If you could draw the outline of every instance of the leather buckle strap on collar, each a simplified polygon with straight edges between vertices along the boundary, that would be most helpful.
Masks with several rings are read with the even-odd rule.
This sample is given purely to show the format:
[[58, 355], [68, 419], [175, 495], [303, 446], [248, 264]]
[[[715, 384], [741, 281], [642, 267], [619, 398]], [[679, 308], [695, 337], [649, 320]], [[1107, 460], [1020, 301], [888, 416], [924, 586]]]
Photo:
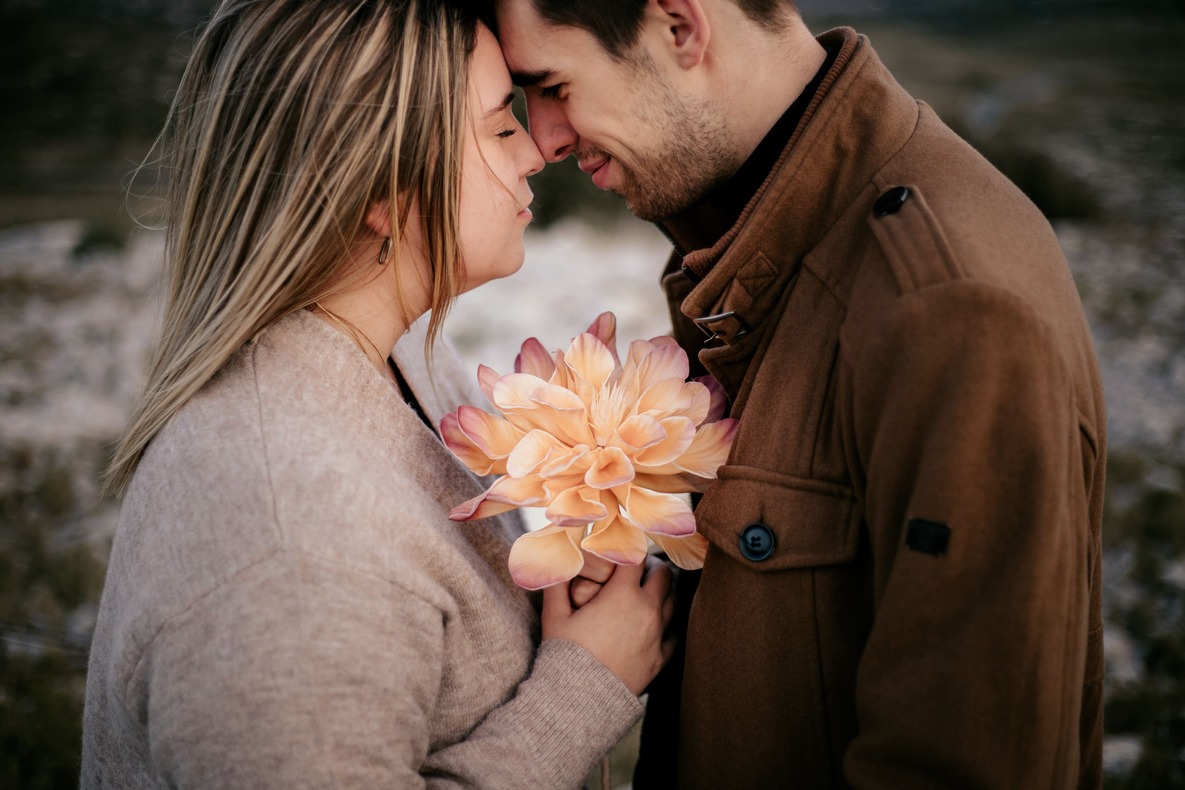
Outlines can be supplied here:
[[[728, 311], [716, 314], [693, 319], [693, 321], [707, 337], [703, 345], [707, 345], [717, 340], [721, 341], [727, 345], [732, 345], [738, 340], [751, 332], [752, 328], [743, 318], [734, 311]], [[712, 327], [711, 324], [732, 321], [736, 323], [736, 329], [731, 331], [728, 326]]]

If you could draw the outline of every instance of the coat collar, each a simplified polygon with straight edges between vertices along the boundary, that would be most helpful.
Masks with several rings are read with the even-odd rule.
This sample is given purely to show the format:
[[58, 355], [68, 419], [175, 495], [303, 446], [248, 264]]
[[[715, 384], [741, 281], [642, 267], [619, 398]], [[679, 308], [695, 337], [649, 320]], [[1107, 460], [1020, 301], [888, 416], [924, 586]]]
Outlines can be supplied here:
[[[867, 189], [876, 173], [907, 141], [917, 123], [918, 105], [893, 79], [864, 36], [847, 27], [825, 33], [818, 39], [825, 47], [840, 47], [838, 55], [776, 165], [734, 225], [710, 248], [692, 251], [682, 259], [682, 265], [703, 278], [695, 285], [675, 267], [669, 267], [663, 281], [664, 289], [688, 320], [713, 338], [714, 345], [701, 351], [699, 357], [735, 401], [751, 361], [764, 334], [764, 322], [784, 297], [803, 260], [847, 211], [865, 209], [858, 199]], [[846, 260], [822, 260], [820, 276], [842, 278]], [[680, 340], [692, 339], [685, 326]]]

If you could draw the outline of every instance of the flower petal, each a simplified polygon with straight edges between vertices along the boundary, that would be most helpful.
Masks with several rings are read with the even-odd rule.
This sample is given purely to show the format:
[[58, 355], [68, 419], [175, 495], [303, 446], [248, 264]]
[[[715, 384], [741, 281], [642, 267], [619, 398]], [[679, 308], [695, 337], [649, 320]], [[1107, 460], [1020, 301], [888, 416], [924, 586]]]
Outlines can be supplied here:
[[522, 344], [520, 352], [515, 361], [515, 373], [525, 373], [536, 376], [544, 380], [549, 379], [555, 371], [555, 361], [540, 342], [535, 338], [529, 338]]
[[523, 432], [504, 419], [474, 407], [464, 405], [459, 407], [457, 414], [459, 427], [470, 441], [491, 459], [502, 459], [507, 457], [523, 437]]
[[544, 514], [550, 523], [563, 527], [575, 527], [584, 526], [606, 518], [610, 514], [601, 502], [598, 491], [581, 486], [564, 490], [555, 497]]
[[593, 439], [584, 402], [570, 390], [550, 384], [544, 384], [531, 393], [530, 400], [537, 408], [531, 412], [522, 412], [523, 417], [530, 420], [537, 427], [550, 433], [571, 446], [579, 444], [593, 444]]
[[496, 407], [504, 413], [536, 408], [537, 404], [531, 400], [531, 395], [539, 388], [547, 385], [541, 378], [525, 373], [514, 373], [500, 377], [492, 389], [492, 401]]
[[686, 417], [692, 420], [693, 426], [701, 424], [707, 415], [711, 404], [711, 398], [708, 388], [698, 382], [686, 382], [672, 378], [657, 382], [647, 389], [638, 400], [636, 411], [640, 414], [648, 414], [658, 419], [674, 416]]
[[584, 550], [617, 564], [639, 565], [646, 559], [648, 543], [646, 534], [618, 518], [607, 518], [596, 525], [588, 536], [583, 539], [581, 546]]
[[574, 339], [571, 346], [565, 356], [566, 363], [573, 373], [595, 390], [600, 389], [610, 378], [614, 372], [617, 363], [607, 346], [593, 334], [584, 333]]
[[493, 389], [496, 383], [502, 376], [491, 368], [485, 365], [478, 365], [478, 383], [483, 393], [489, 402], [494, 405]]
[[663, 493], [704, 493], [713, 481], [686, 473], [681, 473], [671, 464], [669, 471], [657, 474], [649, 472], [636, 471], [632, 485]]
[[695, 520], [691, 508], [682, 497], [671, 494], [657, 493], [635, 486], [630, 489], [628, 497], [622, 504], [622, 518], [634, 526], [649, 533], [657, 533], [678, 537], [695, 533]]
[[569, 580], [578, 574], [583, 565], [584, 558], [577, 544], [575, 531], [567, 528], [548, 526], [536, 531], [524, 533], [514, 542], [509, 554], [508, 564], [512, 578], [520, 587], [530, 590], [536, 590]]
[[708, 413], [702, 422], [716, 422], [724, 417], [728, 406], [728, 397], [723, 387], [715, 377], [709, 374], [693, 379], [694, 382], [700, 383], [707, 387], [710, 395], [710, 405]]
[[697, 434], [694, 422], [687, 417], [671, 417], [660, 421], [660, 425], [666, 435], [663, 440], [634, 454], [634, 463], [640, 467], [654, 467], [673, 462], [685, 454], [691, 446]]
[[697, 570], [703, 567], [708, 545], [707, 539], [702, 535], [698, 533], [683, 537], [679, 537], [650, 533], [649, 537], [665, 552], [670, 560], [677, 566], [686, 570]]
[[506, 459], [508, 474], [519, 479], [536, 471], [539, 466], [549, 459], [552, 453], [563, 446], [555, 437], [545, 431], [536, 429], [528, 432], [514, 447]]
[[617, 322], [614, 313], [606, 311], [598, 316], [585, 332], [591, 334], [603, 343], [610, 352], [616, 365], [621, 365], [616, 348], [616, 334]]
[[727, 460], [738, 425], [737, 419], [728, 418], [700, 426], [697, 431], [694, 439], [686, 452], [672, 462], [680, 469], [700, 477], [715, 478], [717, 469]]
[[484, 518], [506, 512], [522, 506], [540, 505], [546, 501], [549, 495], [542, 478], [533, 475], [523, 478], [516, 478], [508, 476], [499, 477], [489, 489], [480, 495], [458, 505], [449, 512], [449, 519], [456, 521], [467, 521]]
[[456, 412], [443, 416], [440, 425], [440, 434], [446, 446], [462, 463], [477, 475], [502, 474], [506, 472], [504, 460], [491, 458], [485, 453], [461, 430]]
[[631, 452], [635, 452], [655, 445], [667, 438], [666, 432], [656, 418], [648, 415], [636, 415], [621, 423], [617, 430], [617, 437], [624, 449]]
[[619, 447], [606, 447], [592, 451], [593, 461], [584, 478], [586, 484], [594, 488], [605, 489], [628, 482], [634, 478], [634, 470], [631, 461]]

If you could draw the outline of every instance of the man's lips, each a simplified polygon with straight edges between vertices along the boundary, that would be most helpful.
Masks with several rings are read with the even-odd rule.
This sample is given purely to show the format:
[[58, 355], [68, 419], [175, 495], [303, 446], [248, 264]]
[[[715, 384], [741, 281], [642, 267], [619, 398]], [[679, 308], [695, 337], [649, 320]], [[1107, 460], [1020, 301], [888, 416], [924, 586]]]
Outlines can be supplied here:
[[582, 171], [588, 173], [592, 178], [593, 183], [600, 189], [606, 189], [608, 173], [607, 167], [611, 160], [610, 156], [586, 162], [584, 161], [579, 162], [579, 166]]

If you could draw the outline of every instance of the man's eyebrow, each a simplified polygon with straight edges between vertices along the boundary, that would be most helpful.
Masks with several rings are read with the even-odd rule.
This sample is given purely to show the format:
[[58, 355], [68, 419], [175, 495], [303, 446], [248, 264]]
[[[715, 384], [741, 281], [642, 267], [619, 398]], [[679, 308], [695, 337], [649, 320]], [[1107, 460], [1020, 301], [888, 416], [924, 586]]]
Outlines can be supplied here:
[[514, 92], [510, 91], [499, 105], [489, 110], [484, 114], [483, 118], [487, 119], [499, 113], [508, 107], [514, 101]]
[[538, 71], [530, 72], [516, 72], [512, 73], [512, 81], [516, 86], [524, 88], [534, 86], [546, 81], [554, 76], [554, 72], [551, 68]]

